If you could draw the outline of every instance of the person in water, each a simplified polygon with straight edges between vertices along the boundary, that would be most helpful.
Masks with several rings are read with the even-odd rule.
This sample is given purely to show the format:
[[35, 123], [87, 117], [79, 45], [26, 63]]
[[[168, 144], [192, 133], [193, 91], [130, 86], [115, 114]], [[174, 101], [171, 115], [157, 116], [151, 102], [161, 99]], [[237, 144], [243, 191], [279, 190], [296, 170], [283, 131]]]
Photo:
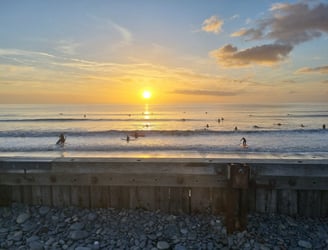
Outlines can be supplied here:
[[66, 138], [63, 133], [61, 133], [57, 142], [55, 143], [58, 145], [64, 145], [64, 144], [66, 140]]
[[243, 137], [240, 141], [242, 142], [242, 146], [245, 147], [247, 147], [247, 143], [245, 138]]

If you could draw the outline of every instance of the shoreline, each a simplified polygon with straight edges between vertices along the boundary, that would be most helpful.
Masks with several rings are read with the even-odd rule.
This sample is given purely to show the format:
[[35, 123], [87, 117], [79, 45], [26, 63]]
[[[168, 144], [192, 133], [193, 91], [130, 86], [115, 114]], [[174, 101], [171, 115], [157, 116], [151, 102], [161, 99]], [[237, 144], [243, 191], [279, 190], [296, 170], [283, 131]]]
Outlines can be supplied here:
[[63, 150], [62, 151], [44, 152], [38, 152], [34, 153], [28, 152], [21, 153], [13, 152], [0, 152], [0, 161], [3, 159], [56, 159], [156, 159], [163, 160], [167, 159], [204, 160], [206, 161], [211, 160], [224, 161], [228, 160], [229, 162], [248, 161], [292, 161], [296, 160], [309, 161], [328, 161], [328, 155], [325, 153], [294, 153], [250, 153], [246, 152], [226, 153], [212, 153], [197, 151], [199, 152], [168, 152], [158, 151], [152, 152], [148, 151], [134, 152], [136, 151], [114, 152], [71, 152]]

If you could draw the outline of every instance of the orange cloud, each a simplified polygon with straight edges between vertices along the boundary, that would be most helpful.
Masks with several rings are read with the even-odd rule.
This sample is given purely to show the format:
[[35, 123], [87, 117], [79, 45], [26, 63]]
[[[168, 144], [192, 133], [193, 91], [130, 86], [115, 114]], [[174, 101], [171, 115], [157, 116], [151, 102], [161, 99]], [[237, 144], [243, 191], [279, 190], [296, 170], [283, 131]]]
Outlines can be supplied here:
[[297, 73], [315, 73], [328, 74], [328, 66], [321, 66], [323, 67], [307, 68], [309, 67], [302, 68], [298, 70], [297, 69]]
[[217, 16], [211, 16], [210, 18], [206, 19], [203, 23], [202, 30], [207, 32], [218, 33], [222, 31], [222, 28], [224, 21], [219, 19]]

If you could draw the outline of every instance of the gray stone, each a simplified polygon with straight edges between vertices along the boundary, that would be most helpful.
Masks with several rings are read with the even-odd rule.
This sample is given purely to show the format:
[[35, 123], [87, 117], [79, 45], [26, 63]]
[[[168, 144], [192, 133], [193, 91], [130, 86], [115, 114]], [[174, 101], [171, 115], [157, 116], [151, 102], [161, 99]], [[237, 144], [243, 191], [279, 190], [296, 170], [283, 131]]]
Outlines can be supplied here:
[[12, 237], [12, 240], [16, 241], [20, 241], [21, 240], [23, 236], [23, 232], [21, 231], [18, 231], [14, 232], [14, 233]]
[[165, 228], [164, 232], [165, 236], [169, 238], [173, 238], [175, 236], [179, 236], [179, 231], [178, 227], [174, 224], [168, 224]]
[[312, 244], [310, 242], [303, 240], [299, 240], [298, 242], [298, 246], [305, 248], [310, 249], [312, 248]]
[[33, 241], [29, 243], [30, 250], [43, 250], [44, 248], [42, 243], [38, 241]]
[[85, 226], [84, 223], [78, 222], [80, 223], [75, 223], [70, 226], [70, 230], [82, 230], [84, 227]]
[[6, 228], [0, 228], [0, 234], [7, 233], [10, 231]]
[[293, 218], [292, 218], [288, 216], [286, 218], [287, 223], [291, 226], [293, 227], [297, 227], [298, 225]]
[[23, 223], [30, 218], [30, 214], [26, 213], [22, 213], [17, 217], [16, 221], [18, 224], [22, 224]]
[[78, 240], [86, 238], [89, 235], [88, 232], [81, 230], [74, 230], [76, 231], [71, 231], [69, 235], [69, 238], [73, 240]]
[[89, 221], [93, 221], [96, 220], [97, 216], [97, 214], [95, 213], [89, 213], [87, 218]]
[[50, 208], [46, 206], [43, 206], [39, 208], [39, 213], [41, 216], [45, 216], [47, 213], [48, 215], [48, 213], [50, 209]]
[[157, 245], [156, 245], [158, 249], [163, 250], [171, 248], [170, 247], [169, 243], [168, 243], [165, 241], [161, 241], [157, 242]]
[[179, 244], [175, 245], [175, 246], [173, 250], [186, 250], [186, 247], [180, 244]]
[[85, 247], [79, 246], [74, 249], [76, 250], [91, 250], [93, 249], [89, 247]]
[[39, 240], [39, 237], [35, 235], [32, 236], [26, 239], [26, 243], [28, 243]]

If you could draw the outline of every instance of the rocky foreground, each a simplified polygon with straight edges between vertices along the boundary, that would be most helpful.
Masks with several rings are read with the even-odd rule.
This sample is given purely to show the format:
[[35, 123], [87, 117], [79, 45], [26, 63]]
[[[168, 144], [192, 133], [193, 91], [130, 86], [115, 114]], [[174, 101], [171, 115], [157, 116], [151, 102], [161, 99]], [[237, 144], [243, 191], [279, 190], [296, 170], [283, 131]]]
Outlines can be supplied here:
[[222, 218], [211, 215], [181, 215], [175, 216], [158, 211], [154, 212], [139, 210], [95, 209], [91, 210], [74, 208], [55, 208], [44, 206], [28, 206], [20, 204], [14, 204], [9, 207], [0, 207], [0, 249], [30, 249], [34, 250], [45, 249], [70, 249], [81, 250], [104, 249], [147, 249], [151, 250], [162, 249], [182, 250], [189, 249], [262, 249], [328, 249], [328, 218], [322, 219], [311, 219], [295, 218], [279, 215], [264, 215], [254, 214], [249, 216], [247, 231], [239, 232], [228, 236]]

